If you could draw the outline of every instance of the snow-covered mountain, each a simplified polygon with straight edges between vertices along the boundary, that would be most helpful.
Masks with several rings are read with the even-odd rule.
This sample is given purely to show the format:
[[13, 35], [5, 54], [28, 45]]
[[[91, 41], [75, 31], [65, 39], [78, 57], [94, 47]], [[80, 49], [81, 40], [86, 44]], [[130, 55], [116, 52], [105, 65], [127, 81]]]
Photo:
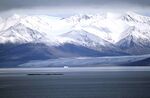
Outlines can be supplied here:
[[12, 26], [14, 26], [18, 24], [22, 24], [27, 27], [33, 30], [43, 33], [47, 34], [45, 35], [50, 37], [53, 36], [58, 36], [71, 31], [75, 29], [79, 30], [81, 29], [85, 31], [93, 34], [109, 42], [114, 44], [118, 42], [124, 37], [122, 33], [126, 32], [130, 27], [135, 27], [137, 30], [138, 35], [142, 35], [142, 37], [146, 35], [143, 33], [147, 32], [146, 37], [149, 33], [150, 29], [149, 27], [150, 23], [150, 18], [145, 16], [139, 15], [135, 13], [131, 12], [128, 12], [124, 14], [108, 13], [104, 13], [92, 15], [81, 15], [83, 14], [72, 16], [65, 18], [54, 17], [43, 15], [24, 16], [14, 15], [13, 16], [6, 19], [1, 19], [2, 22], [0, 24], [0, 31], [2, 31], [6, 30]]
[[124, 36], [120, 41], [115, 44], [117, 45], [124, 51], [128, 53], [137, 54], [141, 54], [150, 53], [150, 36], [149, 31], [144, 31], [140, 30], [134, 26], [130, 27], [128, 27], [130, 28], [126, 31], [122, 33], [122, 36]]
[[38, 42], [42, 40], [43, 39], [45, 39], [45, 34], [43, 33], [41, 33], [35, 30], [33, 30], [20, 23], [20, 24], [15, 25], [10, 27], [7, 29], [0, 32], [0, 37], [1, 43], [7, 43], [5, 42], [10, 43], [27, 43], [34, 42], [32, 43], [37, 42]]
[[121, 54], [121, 50], [116, 47], [116, 46], [109, 42], [95, 35], [81, 29], [82, 30], [73, 30], [62, 35], [61, 36], [73, 39], [75, 42], [76, 43], [71, 42], [71, 43], [79, 45], [90, 48], [91, 49], [102, 52], [109, 53], [109, 54], [116, 53], [117, 56], [117, 52]]
[[150, 24], [150, 17], [140, 15], [133, 12], [129, 12], [125, 13], [123, 16], [122, 14], [122, 18], [121, 16], [122, 20], [124, 20], [128, 22], [137, 23], [143, 23]]
[[[146, 54], [150, 53], [150, 17], [144, 16], [132, 12], [128, 12], [124, 14], [110, 13], [103, 13], [92, 15], [76, 15], [65, 18], [61, 17], [55, 17], [43, 15], [14, 15], [5, 19], [0, 17], [0, 45], [1, 49], [0, 52], [3, 52], [4, 50], [10, 51], [11, 47], [7, 50], [8, 44], [15, 45], [16, 48], [19, 49], [18, 46], [22, 45], [26, 47], [29, 43], [29, 46], [36, 45], [41, 45], [40, 47], [36, 46], [40, 49], [43, 49], [41, 53], [44, 51], [48, 51], [45, 53], [49, 53], [52, 55], [49, 57], [65, 57], [65, 54], [70, 57], [71, 56], [97, 56], [116, 55], [114, 56], [121, 55]], [[28, 47], [27, 49], [36, 51], [35, 50]], [[50, 56], [45, 56], [48, 57]], [[16, 46], [17, 43], [17, 47]]]

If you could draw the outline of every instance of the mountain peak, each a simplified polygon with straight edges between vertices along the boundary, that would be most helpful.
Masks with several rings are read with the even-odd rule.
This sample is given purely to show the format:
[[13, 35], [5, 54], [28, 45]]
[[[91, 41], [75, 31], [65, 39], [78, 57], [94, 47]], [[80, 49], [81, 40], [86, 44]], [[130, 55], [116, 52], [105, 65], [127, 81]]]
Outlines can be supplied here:
[[[120, 14], [108, 12], [109, 13], [88, 14], [83, 14], [71, 16], [67, 18], [63, 18], [65, 19], [50, 16], [42, 15], [33, 15], [29, 16], [19, 15], [15, 14], [7, 19], [4, 19], [2, 23], [0, 23], [0, 37], [6, 40], [9, 39], [15, 39], [12, 41], [17, 42], [15, 41], [21, 42], [21, 40], [29, 42], [37, 42], [40, 38], [40, 41], [45, 42], [47, 39], [47, 42], [53, 43], [57, 42], [61, 44], [60, 42], [64, 43], [71, 42], [77, 42], [79, 46], [80, 44], [92, 47], [99, 47], [96, 49], [101, 49], [100, 45], [101, 46], [111, 46], [116, 45], [116, 43], [123, 39], [124, 43], [128, 43], [127, 44], [125, 44], [130, 46], [131, 42], [136, 42], [143, 45], [147, 46], [150, 41], [150, 18], [145, 16], [139, 15], [133, 12], [128, 12], [120, 16], [119, 17]], [[63, 33], [64, 35], [63, 37], [57, 38], [53, 40], [53, 37], [58, 37], [62, 35]], [[11, 35], [13, 36], [8, 36]]]
[[142, 23], [146, 23], [150, 24], [150, 17], [145, 16], [137, 14], [138, 13], [132, 12], [128, 12], [122, 16], [122, 19], [129, 22]]

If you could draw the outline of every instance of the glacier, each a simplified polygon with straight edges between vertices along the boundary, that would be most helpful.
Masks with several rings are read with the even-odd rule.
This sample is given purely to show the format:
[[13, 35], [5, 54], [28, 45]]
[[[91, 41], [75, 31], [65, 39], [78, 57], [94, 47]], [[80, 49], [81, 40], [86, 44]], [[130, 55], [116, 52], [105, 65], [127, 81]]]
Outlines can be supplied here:
[[[71, 67], [100, 67], [117, 66], [148, 66], [150, 65], [149, 61], [150, 63], [150, 55], [142, 55], [138, 56], [118, 56], [114, 57], [110, 56], [108, 57], [109, 56], [103, 57], [84, 57], [68, 58], [51, 59], [47, 60], [38, 60], [27, 62], [29, 63], [20, 64], [19, 67], [62, 67], [66, 66]], [[147, 60], [148, 58], [148, 61], [146, 63], [141, 61]], [[143, 63], [140, 63], [141, 62]]]

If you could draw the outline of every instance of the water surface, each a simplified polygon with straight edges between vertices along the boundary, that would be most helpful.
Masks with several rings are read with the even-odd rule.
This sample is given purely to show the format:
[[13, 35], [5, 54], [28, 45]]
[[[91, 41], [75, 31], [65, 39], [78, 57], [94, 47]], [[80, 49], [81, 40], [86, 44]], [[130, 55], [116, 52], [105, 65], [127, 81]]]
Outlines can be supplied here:
[[[110, 71], [105, 70], [101, 71], [72, 71], [74, 72], [68, 71], [61, 71], [57, 70], [53, 71], [42, 71], [42, 68], [41, 71], [36, 71], [31, 71], [25, 70], [20, 72], [8, 71], [1, 71], [0, 78], [0, 98], [150, 98], [150, 71], [143, 71], [145, 70], [137, 71], [126, 71], [128, 70], [121, 71], [123, 70], [118, 71], [108, 70]], [[31, 73], [38, 73], [37, 75], [27, 75]], [[39, 75], [39, 73], [42, 73], [44, 75]], [[59, 73], [57, 74], [55, 76], [55, 73]], [[66, 70], [70, 70], [68, 69], [63, 69]], [[50, 74], [45, 74], [45, 73], [49, 73]]]

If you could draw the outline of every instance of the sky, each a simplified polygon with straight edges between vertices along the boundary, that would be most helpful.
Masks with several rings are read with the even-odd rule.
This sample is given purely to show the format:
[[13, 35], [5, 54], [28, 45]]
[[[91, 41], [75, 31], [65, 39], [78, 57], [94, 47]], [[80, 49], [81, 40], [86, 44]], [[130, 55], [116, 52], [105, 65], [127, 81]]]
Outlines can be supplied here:
[[44, 14], [51, 15], [62, 16], [74, 14], [79, 13], [96, 13], [109, 11], [110, 12], [119, 12], [132, 11], [144, 14], [146, 15], [150, 15], [149, 13], [150, 7], [150, 0], [0, 0], [0, 15], [5, 17], [11, 15], [15, 13], [18, 14]]

